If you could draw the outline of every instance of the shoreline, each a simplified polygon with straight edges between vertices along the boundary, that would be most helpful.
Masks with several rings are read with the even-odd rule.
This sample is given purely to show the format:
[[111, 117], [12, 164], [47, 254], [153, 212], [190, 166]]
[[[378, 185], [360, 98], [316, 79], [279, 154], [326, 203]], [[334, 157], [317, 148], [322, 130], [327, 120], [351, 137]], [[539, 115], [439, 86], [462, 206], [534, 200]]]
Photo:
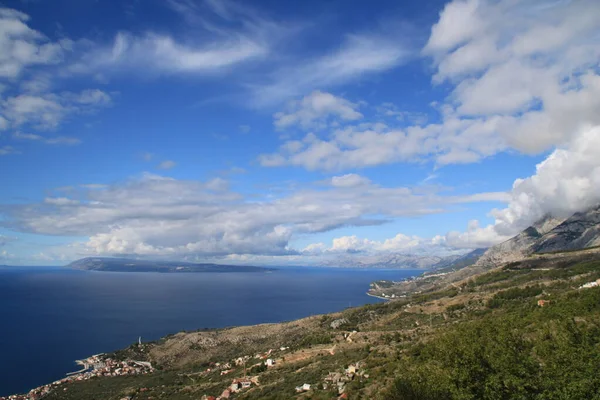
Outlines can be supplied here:
[[387, 301], [393, 300], [392, 299], [383, 297], [382, 296], [378, 296], [373, 294], [371, 294], [368, 292], [366, 292], [367, 295], [373, 297], [377, 298]]

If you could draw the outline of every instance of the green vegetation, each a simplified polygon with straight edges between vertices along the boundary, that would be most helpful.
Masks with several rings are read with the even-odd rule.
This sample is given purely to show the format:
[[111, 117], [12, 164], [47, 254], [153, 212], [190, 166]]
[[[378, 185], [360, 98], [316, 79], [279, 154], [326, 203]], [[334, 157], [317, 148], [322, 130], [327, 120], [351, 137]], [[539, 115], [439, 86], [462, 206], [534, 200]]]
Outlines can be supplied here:
[[596, 373], [600, 367], [600, 328], [597, 324], [600, 310], [600, 290], [587, 290], [559, 297], [554, 306], [546, 308], [536, 308], [527, 303], [506, 313], [489, 315], [480, 320], [459, 325], [426, 344], [418, 345], [398, 362], [398, 368], [403, 372], [386, 395], [387, 399], [600, 399], [600, 376]]
[[[228, 334], [230, 330], [198, 332], [168, 337], [141, 350], [136, 345], [115, 354], [120, 357], [147, 357], [161, 370], [149, 375], [94, 379], [69, 385], [67, 391], [50, 394], [49, 400], [116, 399], [131, 395], [133, 400], [164, 399], [198, 399], [205, 394], [217, 396], [237, 377], [242, 377], [243, 368], [236, 366], [231, 374], [221, 376], [217, 370], [200, 375], [206, 369], [244, 355], [252, 355], [285, 345], [291, 348], [271, 356], [278, 360], [275, 367], [248, 366], [249, 374], [260, 376], [260, 384], [231, 397], [236, 400], [335, 399], [338, 394], [336, 385], [324, 385], [328, 373], [342, 373], [349, 365], [360, 361], [366, 374], [352, 377], [343, 386], [350, 399], [381, 400], [470, 400], [533, 399], [548, 400], [571, 399], [600, 399], [600, 288], [578, 289], [582, 284], [600, 278], [600, 261], [575, 259], [553, 263], [538, 259], [508, 265], [502, 269], [477, 276], [460, 286], [447, 287], [395, 301], [348, 309], [338, 314], [321, 316], [284, 324], [246, 328], [243, 340], [234, 340], [229, 336], [216, 346], [204, 346], [194, 335], [212, 339]], [[310, 392], [297, 394], [294, 388], [305, 383], [313, 385]], [[348, 321], [334, 330], [330, 322], [343, 318]], [[539, 299], [550, 300], [542, 307], [537, 305]]]

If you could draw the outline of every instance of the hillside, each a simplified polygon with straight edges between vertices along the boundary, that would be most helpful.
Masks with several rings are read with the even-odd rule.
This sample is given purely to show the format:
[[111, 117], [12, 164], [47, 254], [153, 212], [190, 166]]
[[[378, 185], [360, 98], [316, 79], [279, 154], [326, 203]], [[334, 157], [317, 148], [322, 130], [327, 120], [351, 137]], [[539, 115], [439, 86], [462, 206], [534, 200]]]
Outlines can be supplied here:
[[388, 298], [393, 297], [401, 297], [414, 292], [425, 291], [462, 281], [476, 275], [508, 264], [521, 262], [542, 257], [549, 262], [553, 262], [570, 257], [571, 252], [577, 253], [600, 252], [600, 205], [585, 212], [577, 213], [566, 219], [555, 218], [548, 215], [510, 239], [488, 249], [482, 254], [481, 248], [470, 255], [466, 255], [464, 260], [430, 273], [425, 273], [418, 277], [400, 282], [374, 282], [369, 291], [371, 295]]
[[478, 264], [483, 265], [497, 265], [522, 259], [530, 255], [535, 254], [583, 249], [600, 245], [600, 205], [583, 212], [579, 212], [566, 219], [555, 218], [548, 215], [516, 236], [505, 242], [492, 247], [479, 259]]
[[491, 266], [514, 261], [524, 258], [533, 251], [532, 248], [556, 227], [561, 224], [564, 220], [555, 218], [549, 215], [543, 218], [514, 237], [504, 242], [492, 247], [485, 252], [477, 262], [480, 265], [489, 265]]
[[[412, 399], [599, 399], [600, 377], [597, 373], [600, 356], [600, 286], [600, 257], [596, 252], [564, 253], [561, 259], [545, 255], [478, 274], [467, 280], [385, 303], [349, 309], [339, 313], [312, 317], [285, 323], [179, 333], [153, 343], [135, 344], [124, 350], [104, 356], [107, 363], [150, 361], [154, 369], [118, 376], [83, 377], [52, 387], [45, 400], [112, 400], [205, 399], [227, 394], [234, 400], [331, 399], [339, 398], [379, 400]], [[232, 383], [243, 382], [248, 386], [233, 393], [223, 393]]]
[[67, 265], [66, 267], [74, 269], [92, 271], [129, 272], [149, 272], [172, 273], [191, 273], [214, 272], [261, 272], [272, 271], [275, 269], [259, 267], [211, 264], [200, 264], [172, 261], [160, 261], [142, 260], [119, 258], [88, 257], [75, 261]]
[[534, 253], [541, 253], [579, 249], [600, 246], [600, 206], [581, 213], [577, 213], [554, 228], [537, 241], [532, 248]]

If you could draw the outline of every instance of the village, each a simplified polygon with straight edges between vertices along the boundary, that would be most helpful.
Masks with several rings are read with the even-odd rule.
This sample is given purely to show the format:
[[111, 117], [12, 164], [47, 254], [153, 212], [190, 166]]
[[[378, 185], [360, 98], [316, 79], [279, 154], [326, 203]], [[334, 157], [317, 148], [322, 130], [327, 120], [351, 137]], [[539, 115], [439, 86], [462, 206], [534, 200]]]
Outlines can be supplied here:
[[30, 390], [27, 394], [17, 395], [13, 395], [6, 397], [0, 397], [0, 400], [41, 400], [52, 392], [59, 390], [68, 390], [66, 384], [77, 381], [83, 381], [98, 377], [109, 377], [144, 374], [154, 372], [154, 369], [150, 363], [146, 362], [130, 360], [120, 361], [105, 357], [101, 354], [95, 355], [83, 360], [78, 360], [77, 363], [83, 366], [82, 370], [69, 374], [64, 378], [48, 384]]
[[[249, 389], [254, 386], [260, 386], [259, 375], [248, 375], [247, 371], [259, 374], [272, 368], [276, 368], [285, 362], [294, 362], [294, 357], [289, 353], [283, 354], [290, 347], [282, 347], [278, 350], [271, 349], [264, 353], [260, 353], [253, 356], [247, 356], [239, 357], [227, 363], [215, 363], [212, 367], [193, 375], [205, 376], [216, 371], [222, 376], [232, 373], [238, 368], [243, 368], [244, 372], [242, 377], [232, 379], [231, 384], [225, 388], [219, 396], [203, 395], [200, 400], [223, 400], [232, 398], [235, 394]], [[346, 384], [356, 379], [366, 379], [370, 376], [365, 373], [364, 366], [361, 362], [356, 362], [341, 371], [328, 372], [322, 383], [305, 383], [295, 388], [296, 395], [317, 390], [333, 390], [339, 395], [338, 399], [347, 399]], [[335, 355], [336, 344], [330, 348], [315, 349], [315, 354], [324, 355]], [[349, 343], [353, 342], [352, 337], [358, 332], [352, 331], [343, 335], [344, 340]], [[305, 355], [310, 354], [303, 351]]]

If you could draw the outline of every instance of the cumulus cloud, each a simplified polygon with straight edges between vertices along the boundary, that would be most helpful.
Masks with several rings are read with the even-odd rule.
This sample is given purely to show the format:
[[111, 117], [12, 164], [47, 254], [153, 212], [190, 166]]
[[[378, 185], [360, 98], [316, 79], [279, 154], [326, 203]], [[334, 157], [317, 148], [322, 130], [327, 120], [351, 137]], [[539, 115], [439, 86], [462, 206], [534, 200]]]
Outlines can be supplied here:
[[[507, 2], [484, 0], [455, 0], [444, 8], [421, 54], [434, 60], [433, 84], [447, 83], [453, 90], [444, 103], [434, 105], [439, 114], [439, 122], [427, 124], [425, 118], [408, 123], [383, 123], [375, 118], [370, 125], [363, 123], [332, 128], [320, 137], [308, 136], [302, 141], [286, 141], [278, 152], [261, 156], [260, 161], [265, 166], [295, 165], [309, 169], [338, 170], [401, 162], [419, 162], [430, 159], [439, 165], [477, 162], [484, 158], [511, 149], [528, 154], [534, 154], [568, 144], [583, 126], [600, 124], [600, 78], [598, 74], [600, 47], [600, 2], [589, 0], [555, 2], [518, 0]], [[402, 116], [395, 106], [388, 104], [379, 108], [379, 117]]]
[[287, 110], [274, 115], [274, 124], [277, 129], [283, 129], [294, 125], [298, 125], [305, 129], [322, 126], [326, 126], [326, 119], [331, 116], [339, 118], [340, 120], [351, 121], [360, 119], [364, 116], [357, 110], [359, 106], [344, 99], [325, 92], [315, 91], [298, 101], [291, 101], [288, 105]]
[[579, 131], [571, 143], [552, 152], [544, 161], [537, 165], [536, 174], [524, 179], [518, 179], [514, 182], [507, 208], [494, 210], [490, 213], [495, 218], [495, 223], [481, 228], [478, 221], [471, 221], [466, 232], [450, 232], [446, 237], [448, 244], [457, 247], [482, 247], [492, 245], [507, 239], [533, 223], [548, 214], [558, 217], [567, 217], [576, 212], [585, 210], [600, 203], [600, 164], [597, 156], [600, 152], [600, 126], [590, 126]]
[[448, 244], [445, 237], [441, 236], [437, 236], [433, 238], [424, 238], [413, 235], [411, 236], [399, 233], [396, 236], [382, 240], [373, 240], [352, 235], [334, 238], [330, 246], [323, 243], [315, 243], [307, 246], [301, 250], [301, 254], [305, 256], [327, 259], [344, 255], [353, 254], [367, 256], [378, 256], [394, 254], [408, 254], [441, 255], [459, 254], [464, 251]]
[[[0, 115], [7, 120], [9, 126], [15, 128], [27, 126], [40, 130], [50, 130], [55, 129], [70, 115], [92, 112], [100, 108], [111, 105], [111, 97], [106, 92], [96, 89], [77, 92], [65, 92], [58, 94], [53, 93], [27, 94], [19, 94], [0, 101]], [[21, 135], [20, 139], [27, 139]]]
[[368, 185], [371, 181], [367, 178], [356, 174], [347, 174], [340, 176], [335, 176], [331, 178], [331, 185], [335, 187], [355, 187], [364, 185]]
[[44, 203], [57, 206], [65, 206], [78, 205], [79, 201], [63, 197], [53, 198], [54, 197], [49, 197], [44, 199]]
[[[223, 256], [229, 254], [286, 255], [301, 254], [289, 246], [290, 240], [296, 235], [326, 231], [345, 226], [360, 226], [381, 224], [393, 218], [437, 213], [451, 209], [453, 205], [504, 198], [504, 194], [500, 193], [477, 196], [443, 196], [433, 191], [421, 191], [403, 187], [395, 188], [382, 187], [365, 182], [360, 186], [347, 186], [300, 190], [280, 198], [268, 200], [247, 199], [228, 189], [227, 182], [219, 178], [205, 182], [179, 180], [148, 174], [141, 178], [108, 187], [80, 188], [68, 198], [49, 198], [42, 204], [14, 205], [4, 209], [5, 218], [0, 223], [12, 229], [41, 234], [72, 236], [88, 236], [89, 240], [81, 247], [83, 254], [129, 254], [178, 257], [187, 256]], [[380, 249], [396, 249], [408, 244], [412, 240], [399, 236], [379, 244]]]
[[28, 26], [29, 16], [17, 10], [6, 8], [0, 8], [0, 78], [16, 78], [28, 67], [35, 65], [42, 65], [55, 64], [61, 61], [64, 53], [70, 46], [70, 41], [66, 40], [56, 42], [52, 42], [41, 33], [33, 29]]
[[1, 250], [0, 253], [0, 261], [8, 261], [14, 259], [14, 255], [10, 253], [6, 250]]
[[399, 252], [414, 248], [424, 244], [425, 240], [416, 236], [409, 236], [402, 234], [397, 234], [395, 237], [381, 241], [375, 241], [364, 238], [362, 239], [354, 235], [350, 236], [346, 236], [334, 239], [331, 247], [329, 250], [333, 252], [379, 252], [383, 251], [394, 252]]

